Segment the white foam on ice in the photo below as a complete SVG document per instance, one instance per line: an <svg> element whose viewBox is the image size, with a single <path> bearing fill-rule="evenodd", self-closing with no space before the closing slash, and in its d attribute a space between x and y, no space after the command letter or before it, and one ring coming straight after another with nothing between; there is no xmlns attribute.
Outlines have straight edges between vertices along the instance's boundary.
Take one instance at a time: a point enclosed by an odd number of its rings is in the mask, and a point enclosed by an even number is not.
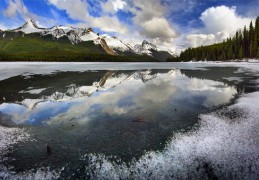
<svg viewBox="0 0 259 180"><path fill-rule="evenodd" d="M0 178L3 179L10 180L14 179L29 180L45 180L58 179L59 175L59 173L58 172L49 170L49 168L43 168L39 169L35 172L32 170L27 172L15 173L9 170L5 167L0 166Z"/></svg>
<svg viewBox="0 0 259 180"><path fill-rule="evenodd" d="M30 136L28 133L26 133L24 129L18 128L11 128L0 126L0 163L2 160L3 155L5 155L12 146L20 142L28 140Z"/></svg>
<svg viewBox="0 0 259 180"><path fill-rule="evenodd" d="M108 158L102 155L91 155L90 160L91 164L89 169L96 168L90 175L98 179L173 179L208 179L215 176L221 179L259 179L259 121L258 117L259 107L258 101L259 97L259 92L255 92L244 96L239 99L237 103L218 112L200 115L200 121L197 127L190 132L176 134L168 143L165 149L160 152L149 152L136 161L132 161L128 166L123 163L116 164L108 160ZM230 119L225 114L235 111L240 113L240 116L235 119Z"/></svg>

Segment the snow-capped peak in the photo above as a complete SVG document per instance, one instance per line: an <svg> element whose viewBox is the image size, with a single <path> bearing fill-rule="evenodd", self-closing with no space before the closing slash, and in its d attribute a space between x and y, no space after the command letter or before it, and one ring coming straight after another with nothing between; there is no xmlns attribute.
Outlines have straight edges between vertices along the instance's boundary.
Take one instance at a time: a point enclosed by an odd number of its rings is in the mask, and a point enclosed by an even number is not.
<svg viewBox="0 0 259 180"><path fill-rule="evenodd" d="M172 50L169 49L167 52L173 56L177 56L176 52Z"/></svg>
<svg viewBox="0 0 259 180"><path fill-rule="evenodd" d="M80 37L82 41L94 41L98 39L100 37L95 33L93 32L91 28L88 28L87 30L82 33Z"/></svg>
<svg viewBox="0 0 259 180"><path fill-rule="evenodd" d="M114 36L110 36L106 34L102 35L101 34L100 38L105 40L108 46L114 50L125 52L126 51L132 51L132 49L128 46L125 44L120 40L116 37Z"/></svg>
<svg viewBox="0 0 259 180"><path fill-rule="evenodd" d="M115 36L111 36L107 34L103 34L95 33L92 28L75 28L75 27L59 25L48 28L42 28L38 26L34 20L30 19L24 24L20 27L16 29L10 31L17 32L23 32L26 34L34 33L38 33L42 36L46 36L49 35L53 37L53 39L66 38L73 44L77 44L83 41L92 41L96 45L100 45L108 54L115 55L119 55L130 54L130 53L134 54L154 56L160 51L155 45L145 40L140 44L135 45L126 43ZM168 53L173 54L172 51ZM3 37L6 35L4 33ZM24 33L23 36L24 38Z"/></svg>
<svg viewBox="0 0 259 180"><path fill-rule="evenodd" d="M134 51L138 53L139 54L144 54L152 56L152 54L151 50L153 50L157 51L157 49L156 45L153 44L148 42L148 41L145 40L141 43L143 44L138 44L134 46Z"/></svg>
<svg viewBox="0 0 259 180"><path fill-rule="evenodd" d="M155 46L154 44L147 42L149 41L144 40L142 43L142 45L143 49L148 50L152 49L157 50L156 44Z"/></svg>
<svg viewBox="0 0 259 180"><path fill-rule="evenodd" d="M26 34L38 32L40 32L44 30L44 28L40 28L36 23L34 20L30 19L25 23L25 24L20 27L14 30L17 31L21 31L25 33Z"/></svg>
<svg viewBox="0 0 259 180"><path fill-rule="evenodd" d="M22 27L24 28L30 26L32 26L36 28L39 28L35 21L32 19L28 19Z"/></svg>
<svg viewBox="0 0 259 180"><path fill-rule="evenodd" d="M143 40L142 45L145 44L149 44L149 42L145 40Z"/></svg>

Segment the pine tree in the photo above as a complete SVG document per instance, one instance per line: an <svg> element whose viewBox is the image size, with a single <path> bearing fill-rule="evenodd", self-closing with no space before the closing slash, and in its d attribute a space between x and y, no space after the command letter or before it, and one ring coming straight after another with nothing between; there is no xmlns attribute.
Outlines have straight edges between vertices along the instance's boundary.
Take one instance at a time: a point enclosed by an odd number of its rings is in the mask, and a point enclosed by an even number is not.
<svg viewBox="0 0 259 180"><path fill-rule="evenodd" d="M249 46L249 34L246 28L246 27L245 25L243 32L243 44L244 56L247 57L249 56L248 50Z"/></svg>
<svg viewBox="0 0 259 180"><path fill-rule="evenodd" d="M257 35L258 34L254 33L252 40L250 44L250 58L255 58L257 54L258 45L256 44L258 44L257 39Z"/></svg>
<svg viewBox="0 0 259 180"><path fill-rule="evenodd" d="M196 48L189 48L181 53L180 58L177 58L186 61L187 61L195 59L198 60L204 59L211 60L224 60L236 58L236 59L249 58L259 58L259 15L256 19L255 23L251 22L248 30L245 26L242 32L241 30L240 30L236 32L235 36L233 38L229 38L221 43L211 45L207 46L203 46Z"/></svg>
<svg viewBox="0 0 259 180"><path fill-rule="evenodd" d="M232 47L229 47L228 51L227 52L227 59L232 59L233 55Z"/></svg>
<svg viewBox="0 0 259 180"><path fill-rule="evenodd" d="M253 37L256 39L253 39L257 42L256 45L257 49L259 46L259 15L256 20L255 27L255 36L257 37Z"/></svg>
<svg viewBox="0 0 259 180"><path fill-rule="evenodd" d="M244 57L244 48L241 46L239 50L239 59L245 58Z"/></svg>
<svg viewBox="0 0 259 180"><path fill-rule="evenodd" d="M254 31L254 29L252 21L251 20L249 27L249 40L251 41L253 37Z"/></svg>

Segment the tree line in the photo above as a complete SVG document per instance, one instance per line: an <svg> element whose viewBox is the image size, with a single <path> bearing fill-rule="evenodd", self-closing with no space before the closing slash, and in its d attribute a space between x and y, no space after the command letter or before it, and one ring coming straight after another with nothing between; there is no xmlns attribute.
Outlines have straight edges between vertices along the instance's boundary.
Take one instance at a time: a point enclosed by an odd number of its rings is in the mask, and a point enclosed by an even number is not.
<svg viewBox="0 0 259 180"><path fill-rule="evenodd" d="M78 53L70 53L66 52L56 53L47 53L49 52L43 53L27 53L11 54L4 52L0 52L0 62L3 61L35 61L56 62L156 62L157 60L148 56L143 56L139 55L133 56L114 56L107 54L98 54Z"/></svg>
<svg viewBox="0 0 259 180"><path fill-rule="evenodd" d="M255 58L259 59L259 15L254 23L252 20L248 28L245 26L243 30L241 30L237 31L234 37L230 38L228 38L221 43L217 43L212 45L205 46L201 46L196 48L189 48L182 52L181 52L180 56L168 59L168 61L176 61L207 60L215 61L220 60L224 61L229 60L238 59L251 58Z"/></svg>

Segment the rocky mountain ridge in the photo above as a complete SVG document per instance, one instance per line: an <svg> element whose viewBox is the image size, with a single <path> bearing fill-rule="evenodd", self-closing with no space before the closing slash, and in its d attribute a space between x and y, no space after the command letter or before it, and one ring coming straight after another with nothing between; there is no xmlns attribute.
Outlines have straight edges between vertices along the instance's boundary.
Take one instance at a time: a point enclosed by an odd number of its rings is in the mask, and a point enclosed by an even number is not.
<svg viewBox="0 0 259 180"><path fill-rule="evenodd" d="M22 33L26 35L33 34L40 34L40 36L50 36L54 39L66 38L73 44L77 44L81 42L92 42L96 45L100 45L107 54L114 55L145 55L150 56L155 58L158 54L160 59L162 61L171 56L172 56L170 52L164 51L160 51L155 45L144 40L142 44L131 45L126 43L114 36L111 36L107 34L101 34L94 32L92 28L76 28L69 26L63 26L61 25L48 28L43 28L39 27L35 21L30 19L21 26L15 29L9 30L7 31L11 32L16 32ZM162 56L159 55L162 54ZM4 33L3 36L4 38Z"/></svg>

